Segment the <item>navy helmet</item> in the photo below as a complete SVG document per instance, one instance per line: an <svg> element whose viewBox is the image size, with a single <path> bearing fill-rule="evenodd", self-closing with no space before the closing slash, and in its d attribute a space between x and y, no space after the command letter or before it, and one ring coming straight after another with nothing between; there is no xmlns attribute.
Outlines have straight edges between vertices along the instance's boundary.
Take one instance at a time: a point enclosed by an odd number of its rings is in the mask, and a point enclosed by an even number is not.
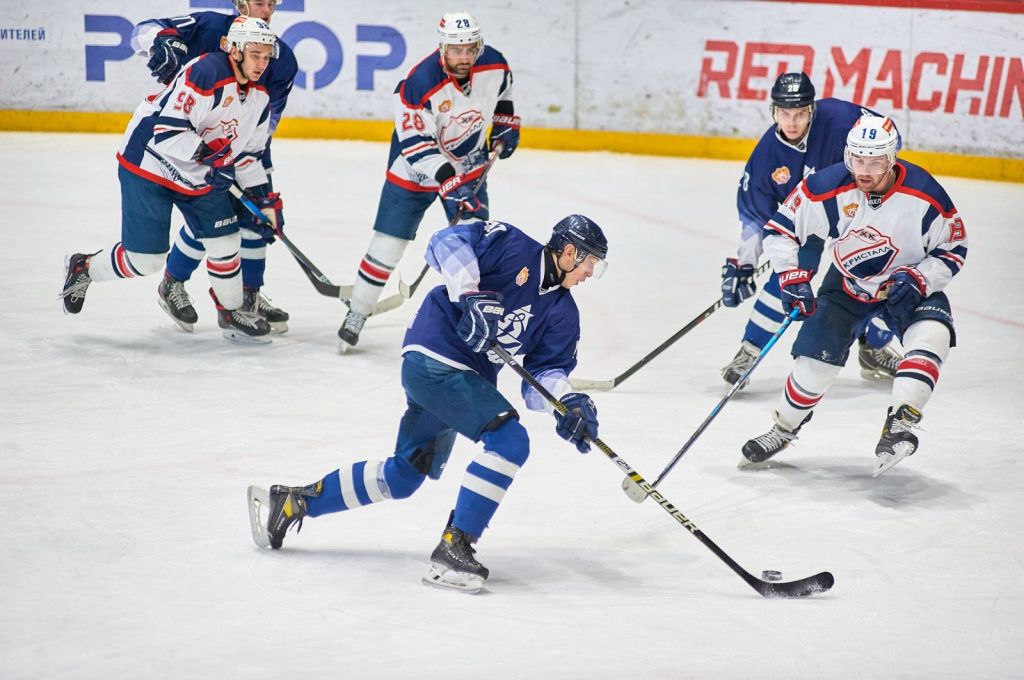
<svg viewBox="0 0 1024 680"><path fill-rule="evenodd" d="M802 72L782 73L776 80L771 90L771 96L772 106L780 108L800 108L813 105L815 100L815 88L806 74Z"/></svg>
<svg viewBox="0 0 1024 680"><path fill-rule="evenodd" d="M579 262L583 260L587 254L593 255L600 260L606 260L608 251L608 242L601 228L589 218L579 214L572 214L559 221L554 227L547 246L560 253L566 244L572 243L581 254L578 258Z"/></svg>

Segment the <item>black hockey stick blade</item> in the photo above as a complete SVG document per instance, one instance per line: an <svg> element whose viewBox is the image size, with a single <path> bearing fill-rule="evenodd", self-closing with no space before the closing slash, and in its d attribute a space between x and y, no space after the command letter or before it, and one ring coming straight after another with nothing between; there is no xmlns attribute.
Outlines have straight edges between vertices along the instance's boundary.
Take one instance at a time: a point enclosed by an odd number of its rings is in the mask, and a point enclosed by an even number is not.
<svg viewBox="0 0 1024 680"><path fill-rule="evenodd" d="M749 578L745 578L750 585L765 598L796 598L805 597L820 593L826 592L833 587L835 580L832 573L826 571L818 574L794 581L784 582L765 581L748 574Z"/></svg>

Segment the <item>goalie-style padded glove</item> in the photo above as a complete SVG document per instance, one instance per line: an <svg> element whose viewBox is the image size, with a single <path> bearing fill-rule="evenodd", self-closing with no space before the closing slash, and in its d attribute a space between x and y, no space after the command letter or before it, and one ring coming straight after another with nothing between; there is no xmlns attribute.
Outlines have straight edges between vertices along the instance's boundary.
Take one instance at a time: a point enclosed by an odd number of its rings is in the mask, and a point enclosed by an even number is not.
<svg viewBox="0 0 1024 680"><path fill-rule="evenodd" d="M758 290L754 280L755 270L753 265L739 265L736 258L728 258L722 270L722 290L723 304L727 307L735 307L753 295Z"/></svg>
<svg viewBox="0 0 1024 680"><path fill-rule="evenodd" d="M492 116L492 126L489 139L489 148L494 149L496 144L500 143L504 146L499 153L499 159L505 159L510 157L518 146L520 135L520 116L496 113Z"/></svg>
<svg viewBox="0 0 1024 680"><path fill-rule="evenodd" d="M482 291L462 294L459 299L459 304L462 309L463 313L456 330L460 338L467 343L473 352L486 352L493 343L497 334L499 321L504 317L504 308L502 304L502 294L495 292Z"/></svg>
<svg viewBox="0 0 1024 680"><path fill-rule="evenodd" d="M801 269L793 269L779 274L779 283L781 291L781 300L786 311L796 308L800 311L799 319L804 319L812 316L816 308L815 296L810 283L812 272Z"/></svg>
<svg viewBox="0 0 1024 680"><path fill-rule="evenodd" d="M166 28L158 33L150 50L150 57L147 63L153 77L163 84L167 84L173 80L186 57L188 49L179 32L173 28Z"/></svg>
<svg viewBox="0 0 1024 680"><path fill-rule="evenodd" d="M590 451L590 440L598 438L598 425L596 405L587 394L571 392L564 395L560 401L567 407L568 412L564 415L555 410L556 426L556 431L558 435L574 444L580 453L585 454Z"/></svg>
<svg viewBox="0 0 1024 680"><path fill-rule="evenodd" d="M196 153L196 159L201 163L209 167L205 177L206 181L211 187L213 191L226 191L235 181L235 177L233 164L234 160L230 140L226 138L217 138L208 143L202 142Z"/></svg>
<svg viewBox="0 0 1024 680"><path fill-rule="evenodd" d="M475 194L465 175L460 174L449 178L440 185L438 192L445 204L446 212L451 215L471 215L483 208L482 204Z"/></svg>
<svg viewBox="0 0 1024 680"><path fill-rule="evenodd" d="M916 268L906 267L895 271L886 282L882 284L881 290L887 292L886 305L891 316L905 326L905 319L913 312L923 299L926 288L926 283L922 275Z"/></svg>

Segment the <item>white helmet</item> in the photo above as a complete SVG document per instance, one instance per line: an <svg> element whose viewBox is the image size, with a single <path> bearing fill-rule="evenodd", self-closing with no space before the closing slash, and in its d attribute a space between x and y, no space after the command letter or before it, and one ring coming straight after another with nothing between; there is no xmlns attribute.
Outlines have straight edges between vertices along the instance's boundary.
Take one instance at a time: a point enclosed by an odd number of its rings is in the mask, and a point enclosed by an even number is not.
<svg viewBox="0 0 1024 680"><path fill-rule="evenodd" d="M245 16L238 16L232 21L223 45L226 52L235 46L242 54L247 44L258 44L269 45L273 47L272 58L278 58L279 48L276 35L266 22L258 18Z"/></svg>
<svg viewBox="0 0 1024 680"><path fill-rule="evenodd" d="M854 155L864 157L873 157L884 156L888 157L890 169L895 162L899 146L899 137L894 123L890 118L864 114L854 125L848 134L844 154L845 165L852 170L850 156Z"/></svg>
<svg viewBox="0 0 1024 680"><path fill-rule="evenodd" d="M444 14L438 27L439 43L442 54L448 45L463 45L476 44L478 51L482 51L484 45L479 26L473 16L467 12L450 12Z"/></svg>

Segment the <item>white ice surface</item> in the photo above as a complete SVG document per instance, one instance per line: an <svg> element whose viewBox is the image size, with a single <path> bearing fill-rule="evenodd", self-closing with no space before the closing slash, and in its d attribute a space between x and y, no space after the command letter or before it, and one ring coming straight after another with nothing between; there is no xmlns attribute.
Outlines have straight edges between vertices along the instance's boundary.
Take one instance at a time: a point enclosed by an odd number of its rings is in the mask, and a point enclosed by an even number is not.
<svg viewBox="0 0 1024 680"><path fill-rule="evenodd" d="M656 504L634 505L620 490L621 472L598 452L583 458L555 435L551 416L526 412L533 452L478 548L492 574L482 595L469 596L423 587L420 582L473 449L459 441L445 477L406 501L311 520L277 552L261 551L250 540L244 499L247 484L306 483L354 460L389 456L404 403L398 377L400 337L420 298L368 323L357 351L340 357L334 348L343 305L317 295L283 247L271 247L265 291L292 315L291 331L266 347L238 346L220 337L203 273L189 284L201 318L192 336L179 330L156 305L157 277L93 285L81 316L64 316L57 298L65 254L102 248L119 239L120 204L113 136L1 134L0 157L4 242L0 254L0 678L1024 678L1024 587L1022 581L1024 306L1021 295L1023 185L943 178L969 229L971 250L965 270L948 288L960 336L926 412L920 451L881 478L871 479L874 448L888 402L888 387L864 382L849 365L778 469L753 473L736 470L740 444L771 426L769 415L791 363L789 333L659 488L747 570L778 569L790 580L828 569L837 577L831 593L797 601L763 600ZM577 377L610 378L641 358L716 298L721 261L733 250L737 231L733 203L740 163L521 150L491 173L492 213L543 239L560 216L581 211L603 225L612 243L608 273L577 290L584 326ZM612 393L596 394L603 440L652 480L725 394L718 373L736 349L751 304L719 312ZM367 242L383 177L385 144L278 140L274 155L291 237L336 283L349 283ZM399 269L408 281L420 270L423 243L445 219L435 204ZM518 382L506 371L499 386L518 404Z"/></svg>

